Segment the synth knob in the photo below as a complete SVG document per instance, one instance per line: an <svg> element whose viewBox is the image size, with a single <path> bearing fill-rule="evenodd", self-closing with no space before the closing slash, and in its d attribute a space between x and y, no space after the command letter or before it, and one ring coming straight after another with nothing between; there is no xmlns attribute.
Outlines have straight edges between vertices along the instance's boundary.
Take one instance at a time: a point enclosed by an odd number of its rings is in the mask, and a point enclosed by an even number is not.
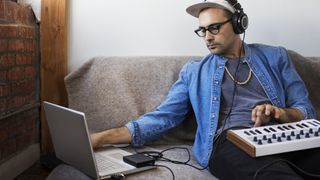
<svg viewBox="0 0 320 180"><path fill-rule="evenodd" d="M309 130L310 135L311 134L313 133L313 129L311 127Z"/></svg>
<svg viewBox="0 0 320 180"><path fill-rule="evenodd" d="M286 140L290 141L291 140L291 136L287 136Z"/></svg>
<svg viewBox="0 0 320 180"><path fill-rule="evenodd" d="M267 136L265 135L263 135L263 140L267 140Z"/></svg>
<svg viewBox="0 0 320 180"><path fill-rule="evenodd" d="M271 137L270 139L269 137L267 142L269 143L272 143Z"/></svg>
<svg viewBox="0 0 320 180"><path fill-rule="evenodd" d="M318 128L318 132L320 132L320 128Z"/></svg>
<svg viewBox="0 0 320 180"><path fill-rule="evenodd" d="M315 132L315 134L314 135L318 137L319 136L319 132Z"/></svg>
<svg viewBox="0 0 320 180"><path fill-rule="evenodd" d="M258 145L262 145L262 140L260 138L258 141Z"/></svg>
<svg viewBox="0 0 320 180"><path fill-rule="evenodd" d="M297 134L296 137L296 139L301 139L300 134Z"/></svg>
<svg viewBox="0 0 320 180"><path fill-rule="evenodd" d="M280 136L279 138L278 136L277 141L280 142L282 141Z"/></svg>
<svg viewBox="0 0 320 180"><path fill-rule="evenodd" d="M258 141L257 136L254 136L253 140L254 142Z"/></svg>
<svg viewBox="0 0 320 180"><path fill-rule="evenodd" d="M295 132L293 130L291 133L291 136L295 136Z"/></svg>
<svg viewBox="0 0 320 180"><path fill-rule="evenodd" d="M305 136L307 138L309 138L310 137L309 133L306 133Z"/></svg>
<svg viewBox="0 0 320 180"><path fill-rule="evenodd" d="M285 133L283 132L281 136L282 137L286 137Z"/></svg>
<svg viewBox="0 0 320 180"><path fill-rule="evenodd" d="M300 135L304 135L304 131L302 130L300 130Z"/></svg>
<svg viewBox="0 0 320 180"><path fill-rule="evenodd" d="M272 134L272 138L275 139L277 138L276 134Z"/></svg>

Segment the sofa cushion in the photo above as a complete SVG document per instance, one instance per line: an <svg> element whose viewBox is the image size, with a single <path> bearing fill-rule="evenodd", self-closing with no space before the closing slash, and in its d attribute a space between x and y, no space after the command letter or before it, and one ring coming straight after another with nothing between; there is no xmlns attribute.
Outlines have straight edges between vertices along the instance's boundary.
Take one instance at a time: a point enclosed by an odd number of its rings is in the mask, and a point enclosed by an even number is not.
<svg viewBox="0 0 320 180"><path fill-rule="evenodd" d="M294 64L297 71L303 80L309 92L309 98L311 102L315 108L317 113L317 119L320 120L320 58L313 57L309 58L304 57L301 55L291 50L289 50L289 55L291 58Z"/></svg>

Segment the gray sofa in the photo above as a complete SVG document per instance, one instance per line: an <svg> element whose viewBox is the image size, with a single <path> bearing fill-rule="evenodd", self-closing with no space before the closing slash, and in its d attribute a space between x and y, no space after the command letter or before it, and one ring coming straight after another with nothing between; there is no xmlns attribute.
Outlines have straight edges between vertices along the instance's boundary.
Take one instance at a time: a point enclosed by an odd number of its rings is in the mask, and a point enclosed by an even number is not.
<svg viewBox="0 0 320 180"><path fill-rule="evenodd" d="M85 112L86 114L88 126L91 132L122 126L130 120L135 119L146 112L151 111L165 98L168 91L173 82L177 79L180 69L187 61L202 58L200 57L168 57L163 56L159 57L100 57L91 59L79 69L69 74L65 79L66 88L68 93L69 106L74 109ZM320 89L320 58L306 58L292 51L288 51L299 73L305 82L310 93L310 98L317 111L319 120L320 110L320 94L318 89ZM152 150L162 150L171 147L186 147L191 150L196 125L192 113L189 118L183 122L180 126L169 131L167 134L157 141L149 143L137 151ZM174 173L176 179L217 179L207 170L200 171L185 165L180 165L164 162L158 162L169 167ZM90 178L74 168L63 164L55 168L47 178L48 180L83 179L90 179ZM166 168L158 168L156 169L147 171L127 176L126 179L132 180L139 179L173 179L171 174ZM182 161L187 160L187 152L180 150L171 150L164 155L169 158ZM190 164L198 166L195 160L191 157ZM130 148L124 148L129 151L134 151Z"/></svg>

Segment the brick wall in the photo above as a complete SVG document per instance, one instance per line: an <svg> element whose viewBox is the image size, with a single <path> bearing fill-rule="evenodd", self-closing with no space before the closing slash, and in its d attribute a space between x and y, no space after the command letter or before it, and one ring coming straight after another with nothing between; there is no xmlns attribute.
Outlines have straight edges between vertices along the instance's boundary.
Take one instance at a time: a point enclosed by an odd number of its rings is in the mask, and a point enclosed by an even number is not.
<svg viewBox="0 0 320 180"><path fill-rule="evenodd" d="M0 0L0 164L4 162L11 157L33 144L39 142L39 56L39 29L36 23L34 15L31 8L17 4L16 1Z"/></svg>

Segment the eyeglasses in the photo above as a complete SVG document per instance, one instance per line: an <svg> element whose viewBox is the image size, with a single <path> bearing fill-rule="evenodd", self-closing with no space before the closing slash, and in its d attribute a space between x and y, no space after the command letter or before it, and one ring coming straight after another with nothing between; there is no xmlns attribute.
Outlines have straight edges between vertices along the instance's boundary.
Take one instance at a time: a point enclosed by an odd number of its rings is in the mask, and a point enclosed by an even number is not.
<svg viewBox="0 0 320 180"><path fill-rule="evenodd" d="M216 35L218 34L222 26L232 20L231 19L231 18L226 21L219 23L215 23L210 25L206 28L204 27L200 27L194 31L199 37L204 37L206 36L206 32L209 31L211 34Z"/></svg>

